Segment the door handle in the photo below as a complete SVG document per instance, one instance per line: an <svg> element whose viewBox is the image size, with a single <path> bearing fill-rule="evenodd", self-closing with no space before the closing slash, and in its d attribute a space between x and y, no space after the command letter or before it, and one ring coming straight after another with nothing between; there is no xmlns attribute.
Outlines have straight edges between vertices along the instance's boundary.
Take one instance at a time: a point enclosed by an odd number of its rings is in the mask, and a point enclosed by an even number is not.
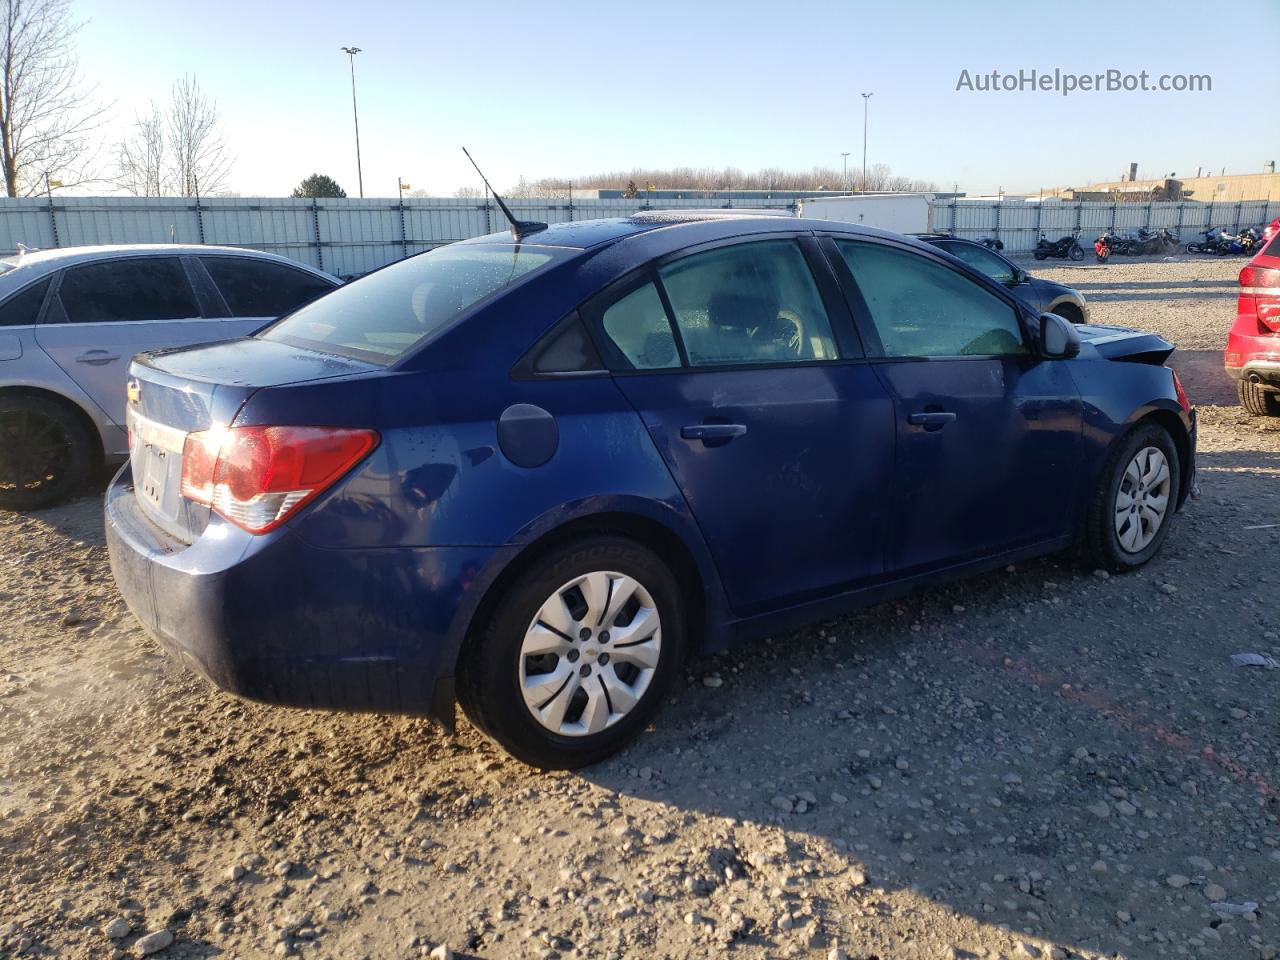
<svg viewBox="0 0 1280 960"><path fill-rule="evenodd" d="M954 412L944 411L925 412L913 413L908 416L908 423L912 425L923 426L927 429L940 429L947 424L955 421L957 417Z"/></svg>
<svg viewBox="0 0 1280 960"><path fill-rule="evenodd" d="M93 365L103 365L119 359L119 355L110 355L104 350L91 350L84 354L77 357L76 361L82 363Z"/></svg>
<svg viewBox="0 0 1280 960"><path fill-rule="evenodd" d="M708 424L687 425L681 428L681 437L688 440L709 440L722 439L726 440L747 434L747 426L740 424L731 424L714 423Z"/></svg>

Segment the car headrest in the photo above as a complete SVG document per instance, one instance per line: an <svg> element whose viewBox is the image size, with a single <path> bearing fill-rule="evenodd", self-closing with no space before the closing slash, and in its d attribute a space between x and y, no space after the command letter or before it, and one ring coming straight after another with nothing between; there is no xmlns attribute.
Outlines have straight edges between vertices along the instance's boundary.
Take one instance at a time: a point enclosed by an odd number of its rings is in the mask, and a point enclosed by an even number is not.
<svg viewBox="0 0 1280 960"><path fill-rule="evenodd" d="M777 316L778 304L759 296L732 291L723 291L713 295L708 304L708 320L711 327L753 329L773 321Z"/></svg>

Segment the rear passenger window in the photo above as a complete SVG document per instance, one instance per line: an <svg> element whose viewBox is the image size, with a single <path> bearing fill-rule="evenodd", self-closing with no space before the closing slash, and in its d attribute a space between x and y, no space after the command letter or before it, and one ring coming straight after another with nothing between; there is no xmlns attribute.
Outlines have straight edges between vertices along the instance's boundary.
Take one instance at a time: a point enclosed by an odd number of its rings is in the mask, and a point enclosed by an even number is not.
<svg viewBox="0 0 1280 960"><path fill-rule="evenodd" d="M0 327L35 324L47 290L51 280L49 276L26 287L0 305Z"/></svg>
<svg viewBox="0 0 1280 960"><path fill-rule="evenodd" d="M1014 307L961 274L923 256L868 243L838 240L837 244L852 273L887 357L925 357L1019 355L1027 351Z"/></svg>
<svg viewBox="0 0 1280 960"><path fill-rule="evenodd" d="M767 364L808 362L835 359L837 355L829 320L811 272L798 245L790 239L746 243L714 250L681 259L659 270L691 365Z"/></svg>
<svg viewBox="0 0 1280 960"><path fill-rule="evenodd" d="M669 321L661 299L654 284L650 282L627 294L604 310L602 320L607 346L613 354L611 365L616 369L659 369L679 367L681 362Z"/></svg>
<svg viewBox="0 0 1280 960"><path fill-rule="evenodd" d="M171 257L148 257L128 260L112 260L66 269L58 292L69 323L86 323L137 321L154 321L199 318L201 313L185 271L178 259Z"/></svg>
<svg viewBox="0 0 1280 960"><path fill-rule="evenodd" d="M290 312L334 288L333 284L305 272L277 263L236 257L202 256L201 261L220 291L233 317L276 317Z"/></svg>

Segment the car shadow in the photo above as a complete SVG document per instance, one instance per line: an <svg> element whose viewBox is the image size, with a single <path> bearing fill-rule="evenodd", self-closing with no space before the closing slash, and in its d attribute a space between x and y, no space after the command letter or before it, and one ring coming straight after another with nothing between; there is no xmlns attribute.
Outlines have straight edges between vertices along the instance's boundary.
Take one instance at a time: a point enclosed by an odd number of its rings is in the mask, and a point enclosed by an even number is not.
<svg viewBox="0 0 1280 960"><path fill-rule="evenodd" d="M1187 913L1155 884L1116 873L1115 859L1139 858L1149 844L1158 876L1187 869L1187 856L1226 856L1181 809L1187 782L1211 782L1216 800L1280 809L1280 794L1262 771L1223 760L1233 744L1210 740L1216 731L1195 721L1199 711L1221 712L1221 684L1235 681L1226 658L1243 639L1183 630L1187 609L1162 586L1202 564L1218 525L1198 503L1179 517L1160 556L1140 572L1105 578L1058 555L918 593L809 628L696 660L654 727L625 753L579 774L591 784L679 811L713 817L775 839L772 860L760 863L751 849L737 849L737 870L771 883L771 870L835 878L850 902L827 904L837 914L876 902L877 890L910 892L989 930L1080 950L1149 953L1153 931ZM1273 473L1280 455L1252 450L1202 457L1217 489ZM1170 706L1164 690L1172 674L1203 677L1204 696ZM749 940L781 950L793 935L761 927ZM874 944L841 943L859 956ZM781 908L791 895L780 883Z"/></svg>

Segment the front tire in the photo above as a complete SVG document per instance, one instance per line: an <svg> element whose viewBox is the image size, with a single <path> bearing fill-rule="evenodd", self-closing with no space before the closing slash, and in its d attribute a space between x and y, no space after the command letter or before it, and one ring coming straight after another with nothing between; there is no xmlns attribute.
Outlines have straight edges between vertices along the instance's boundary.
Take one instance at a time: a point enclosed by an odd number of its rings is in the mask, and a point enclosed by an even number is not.
<svg viewBox="0 0 1280 960"><path fill-rule="evenodd" d="M1241 407L1252 416L1280 416L1280 394L1266 389L1259 385L1242 378L1237 383L1238 394Z"/></svg>
<svg viewBox="0 0 1280 960"><path fill-rule="evenodd" d="M1149 423L1140 425L1116 443L1107 458L1099 484L1089 504L1084 540L1084 556L1087 564L1113 572L1123 572L1143 566L1158 552L1166 537L1176 506L1181 479L1176 447L1168 431L1159 425Z"/></svg>
<svg viewBox="0 0 1280 960"><path fill-rule="evenodd" d="M1070 261L1082 261L1084 258L1084 252L1079 243L1073 243L1069 249L1068 254Z"/></svg>
<svg viewBox="0 0 1280 960"><path fill-rule="evenodd" d="M68 498L82 487L97 463L97 451L94 439L80 418L61 403L41 396L17 396L0 399L0 509L23 511L43 508Z"/></svg>
<svg viewBox="0 0 1280 960"><path fill-rule="evenodd" d="M656 554L631 540L603 536L572 542L553 551L502 589L504 594L464 648L459 671L459 700L472 723L516 758L540 769L571 769L593 763L619 750L641 730L678 673L686 645L686 614L683 596L672 572Z"/></svg>

